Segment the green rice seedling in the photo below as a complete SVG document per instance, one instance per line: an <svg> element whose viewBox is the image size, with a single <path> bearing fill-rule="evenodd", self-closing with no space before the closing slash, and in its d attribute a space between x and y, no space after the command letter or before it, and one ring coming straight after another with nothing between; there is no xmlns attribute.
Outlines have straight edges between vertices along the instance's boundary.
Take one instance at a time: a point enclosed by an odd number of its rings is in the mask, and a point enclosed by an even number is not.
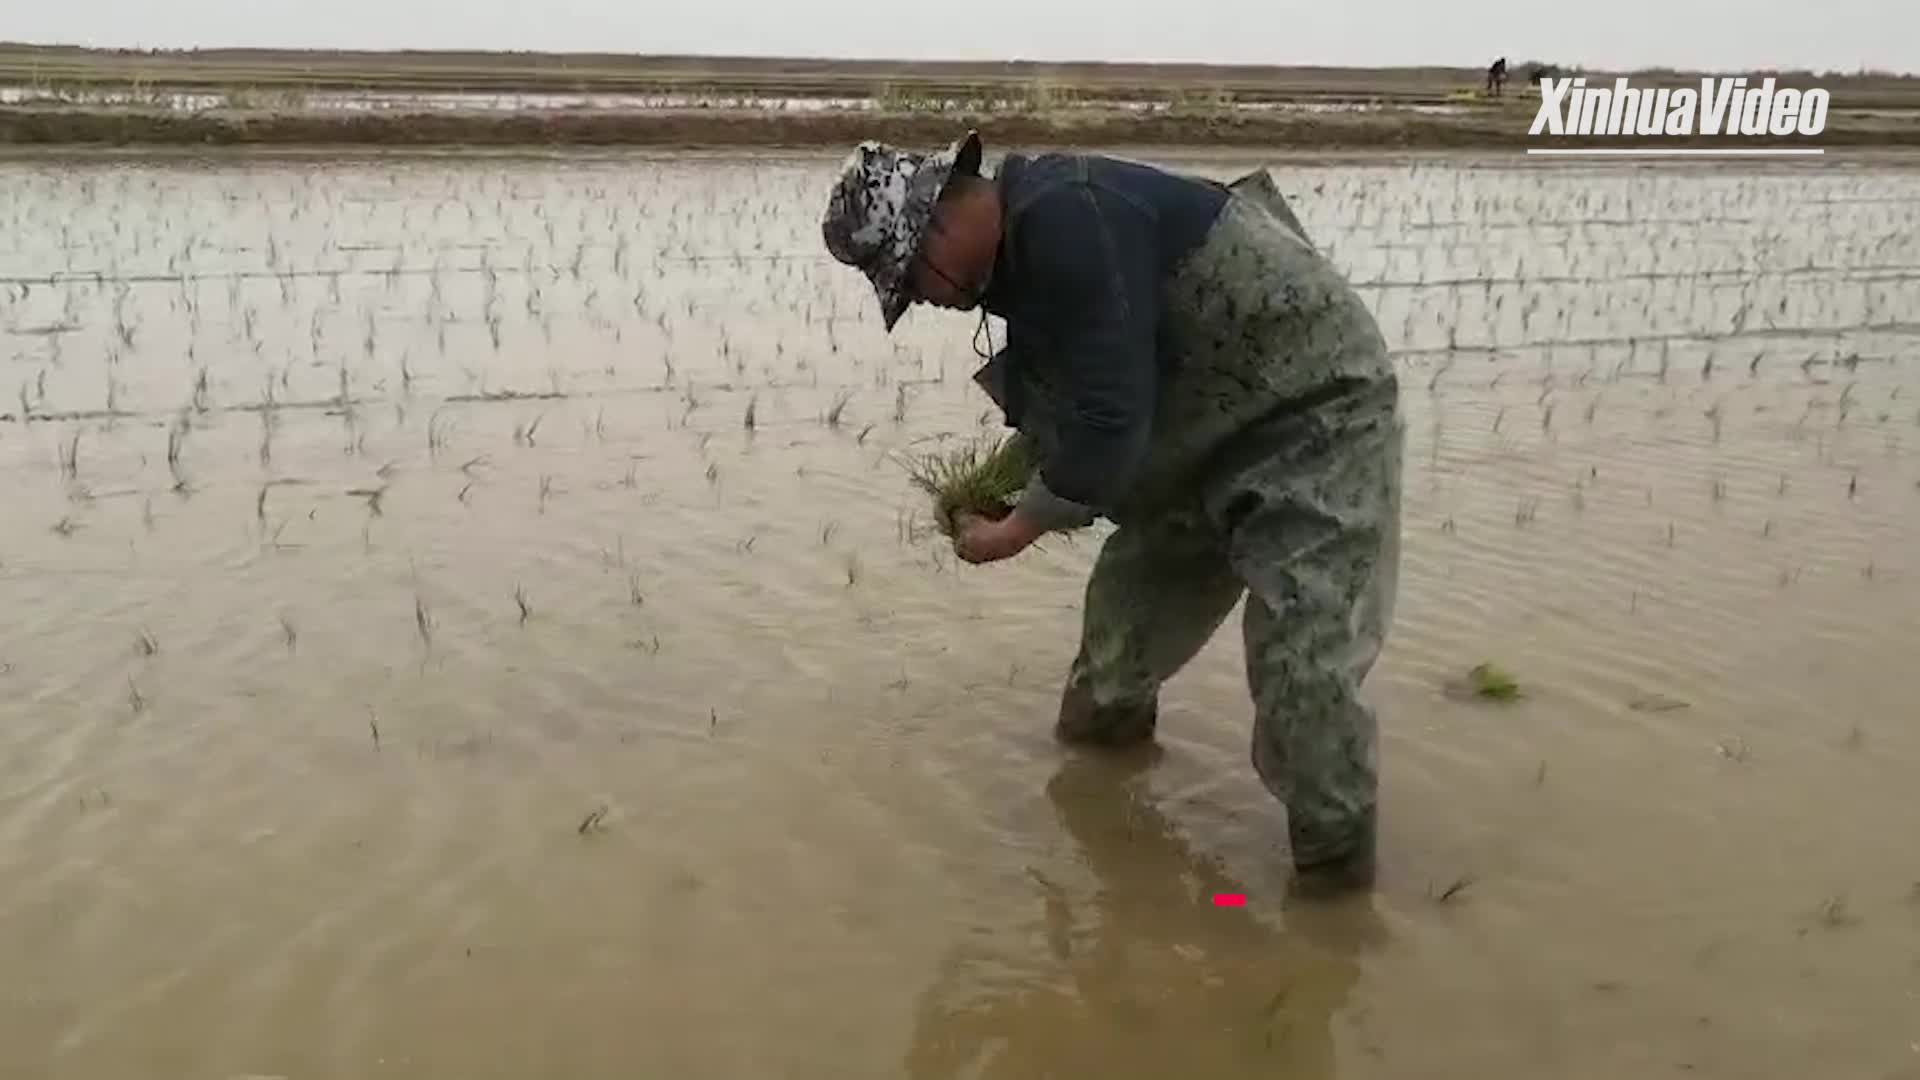
<svg viewBox="0 0 1920 1080"><path fill-rule="evenodd" d="M523 586L517 584L514 593L514 600L519 612L519 619L520 625L524 626L532 614L532 609L525 590Z"/></svg>
<svg viewBox="0 0 1920 1080"><path fill-rule="evenodd" d="M296 628L289 617L285 615L280 615L279 622L288 654L294 653L296 649L298 636Z"/></svg>
<svg viewBox="0 0 1920 1080"><path fill-rule="evenodd" d="M595 808L586 815L577 828L577 833L581 836L603 828L607 812L607 808L603 805Z"/></svg>
<svg viewBox="0 0 1920 1080"><path fill-rule="evenodd" d="M361 488L351 489L346 492L350 496L367 499L369 515L374 517L383 516L382 501L388 485L383 484L378 488Z"/></svg>
<svg viewBox="0 0 1920 1080"><path fill-rule="evenodd" d="M932 499L934 520L943 535L951 537L957 532L957 517L966 513L997 520L1008 514L1037 469L1030 443L1018 434L999 439L978 438L951 449L906 456L900 460L912 484Z"/></svg>
<svg viewBox="0 0 1920 1080"><path fill-rule="evenodd" d="M1460 897L1473 883L1472 875L1463 873L1445 887L1429 886L1429 895L1437 904L1448 904Z"/></svg>
<svg viewBox="0 0 1920 1080"><path fill-rule="evenodd" d="M136 649L142 657L154 657L159 651L159 646L156 637L147 629L143 628L136 640Z"/></svg>
<svg viewBox="0 0 1920 1080"><path fill-rule="evenodd" d="M1852 925L1859 921L1850 909L1847 897L1843 894L1837 894L1825 900L1818 910L1817 916L1820 923L1830 929L1837 929Z"/></svg>
<svg viewBox="0 0 1920 1080"><path fill-rule="evenodd" d="M854 395L852 391L842 391L835 399L823 417L823 422L831 429L838 430L841 426L844 414Z"/></svg>
<svg viewBox="0 0 1920 1080"><path fill-rule="evenodd" d="M1664 713L1683 710L1691 707L1689 702L1661 694L1655 693L1636 698L1629 704L1629 708L1636 712L1649 713Z"/></svg>
<svg viewBox="0 0 1920 1080"><path fill-rule="evenodd" d="M60 471L63 479L71 482L77 478L78 447L81 433L77 426L68 441L59 448L59 459Z"/></svg>
<svg viewBox="0 0 1920 1080"><path fill-rule="evenodd" d="M445 410L443 406L442 409L434 409L434 414L426 420L426 455L438 455L447 445L447 427L452 427L442 422L442 414Z"/></svg>
<svg viewBox="0 0 1920 1080"><path fill-rule="evenodd" d="M624 568L627 564L627 558L624 551L624 535L616 535L616 546L610 550L603 547L600 552L603 564L608 569Z"/></svg>
<svg viewBox="0 0 1920 1080"><path fill-rule="evenodd" d="M514 440L516 444L529 447L537 446L536 438L537 432L545 414L543 413L534 418L530 424L522 425L516 425L514 432Z"/></svg>
<svg viewBox="0 0 1920 1080"><path fill-rule="evenodd" d="M1522 696L1521 688L1515 679L1508 673L1491 662L1483 662L1468 670L1462 689L1471 696L1479 699L1506 702L1516 700Z"/></svg>

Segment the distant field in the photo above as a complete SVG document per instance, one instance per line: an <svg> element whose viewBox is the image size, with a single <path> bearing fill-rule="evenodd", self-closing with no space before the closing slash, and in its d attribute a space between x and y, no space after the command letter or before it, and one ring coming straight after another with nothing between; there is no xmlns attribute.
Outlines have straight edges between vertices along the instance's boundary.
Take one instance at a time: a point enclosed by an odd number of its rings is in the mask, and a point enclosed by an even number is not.
<svg viewBox="0 0 1920 1080"><path fill-rule="evenodd" d="M189 89L225 89L238 86L324 90L667 92L700 90L717 95L876 96L903 90L930 97L1026 96L1039 84L1066 95L1080 94L1120 100L1165 96L1170 88L1206 88L1252 101L1324 98L1385 98L1400 101L1439 101L1456 92L1480 86L1480 68L1365 69L1067 63L911 63L907 62L510 53L413 52L387 53L232 50L151 54L0 44L0 82L109 87L137 83Z"/></svg>
<svg viewBox="0 0 1920 1080"><path fill-rule="evenodd" d="M1510 57L1512 79L1502 100L1484 96L1482 68L1339 68L1015 62L981 63L433 52L372 53L241 50L153 53L0 44L0 143L216 143L815 145L844 142L851 133L898 138L937 136L962 121L996 129L1004 140L1141 144L1296 144L1313 147L1496 147L1521 144L1535 95L1525 81L1530 60ZM1920 77L1780 73L1783 86L1825 85L1835 97L1825 142L1835 146L1920 146ZM1690 85L1700 76L1682 72L1640 72L1640 83Z"/></svg>

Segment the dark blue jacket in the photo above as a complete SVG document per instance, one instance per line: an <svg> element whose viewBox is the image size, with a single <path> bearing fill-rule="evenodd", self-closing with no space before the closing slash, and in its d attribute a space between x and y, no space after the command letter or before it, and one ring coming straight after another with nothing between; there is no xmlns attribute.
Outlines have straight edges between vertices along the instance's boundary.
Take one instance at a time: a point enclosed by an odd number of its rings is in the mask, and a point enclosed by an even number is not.
<svg viewBox="0 0 1920 1080"><path fill-rule="evenodd" d="M982 307L1007 324L1007 346L981 374L980 382L1002 407L1009 425L1027 431L1030 386L1045 385L1049 407L1042 469L1021 507L1050 526L1084 522L1109 511L1129 489L1149 447L1159 383L1177 361L1164 346L1161 307L1161 282L1204 237L1229 197L1225 186L1122 160L1090 155L1048 154L1039 156L1007 155L996 176L1003 207L1002 240Z"/></svg>

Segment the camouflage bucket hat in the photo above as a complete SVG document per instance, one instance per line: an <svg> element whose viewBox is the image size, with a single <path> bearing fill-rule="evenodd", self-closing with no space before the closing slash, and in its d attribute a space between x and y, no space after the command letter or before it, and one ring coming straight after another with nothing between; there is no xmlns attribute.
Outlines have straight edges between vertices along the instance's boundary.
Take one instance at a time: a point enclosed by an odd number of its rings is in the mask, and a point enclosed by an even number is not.
<svg viewBox="0 0 1920 1080"><path fill-rule="evenodd" d="M977 132L970 131L945 150L929 154L905 151L871 140L860 143L846 161L831 194L822 224L824 243L837 261L861 270L870 280L878 297L886 329L890 331L914 300L908 276L935 204L952 174L978 175L982 146Z"/></svg>

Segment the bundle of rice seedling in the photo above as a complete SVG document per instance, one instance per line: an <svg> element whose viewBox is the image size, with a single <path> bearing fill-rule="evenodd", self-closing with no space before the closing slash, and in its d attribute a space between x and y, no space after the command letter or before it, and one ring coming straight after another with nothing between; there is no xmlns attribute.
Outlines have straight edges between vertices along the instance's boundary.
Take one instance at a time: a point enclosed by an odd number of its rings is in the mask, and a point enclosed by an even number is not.
<svg viewBox="0 0 1920 1080"><path fill-rule="evenodd" d="M1484 662L1472 668L1468 675L1476 695L1485 698L1504 701L1513 700L1522 695L1519 685L1511 675L1490 662Z"/></svg>
<svg viewBox="0 0 1920 1080"><path fill-rule="evenodd" d="M1461 699L1475 699L1504 702L1515 701L1524 696L1521 687L1512 675L1491 662L1484 662L1473 667L1461 678L1450 681L1446 688L1449 695Z"/></svg>
<svg viewBox="0 0 1920 1080"><path fill-rule="evenodd" d="M995 520L1007 516L1038 467L1030 443L1017 433L1001 439L983 437L950 449L908 456L902 462L913 484L933 499L935 521L944 536L955 536L957 516L970 513Z"/></svg>

